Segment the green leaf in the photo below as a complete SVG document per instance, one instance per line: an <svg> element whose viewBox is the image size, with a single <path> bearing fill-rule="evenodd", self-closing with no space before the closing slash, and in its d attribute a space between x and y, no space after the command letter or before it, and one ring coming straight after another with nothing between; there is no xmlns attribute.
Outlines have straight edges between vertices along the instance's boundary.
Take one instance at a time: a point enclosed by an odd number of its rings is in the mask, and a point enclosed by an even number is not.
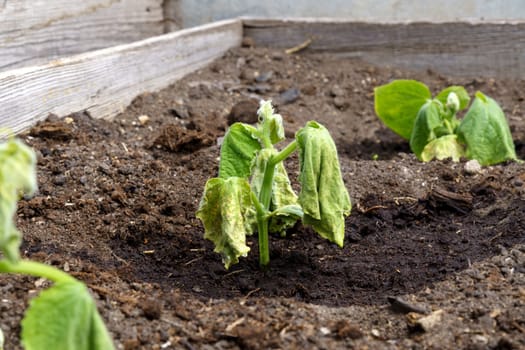
<svg viewBox="0 0 525 350"><path fill-rule="evenodd" d="M298 205L298 198L291 186L289 178L283 163L281 162L275 166L275 171L272 186L272 193L269 211L275 211L284 206L294 205ZM271 149L267 148L260 151L257 156L252 171L251 188L258 198L261 190L263 183L264 173L267 163L271 157L279 152L275 149ZM276 214L270 220L269 227L269 231L273 233L278 233L282 236L285 236L286 230L294 226L300 216L292 216L289 214L284 215Z"/></svg>
<svg viewBox="0 0 525 350"><path fill-rule="evenodd" d="M410 140L410 147L419 160L421 160L421 155L426 145L437 137L436 132L442 132L443 125L444 123L441 117L440 110L441 107L438 102L432 100L423 105L417 115Z"/></svg>
<svg viewBox="0 0 525 350"><path fill-rule="evenodd" d="M299 178L301 185L299 200L304 212L303 223L311 225L323 237L342 247L344 242L344 216L349 215L351 208L350 199L342 178L335 144L327 129L317 122L309 121L305 127L298 131L296 138L299 147L300 173Z"/></svg>
<svg viewBox="0 0 525 350"><path fill-rule="evenodd" d="M21 241L21 234L16 228L14 221L17 203L21 191L29 194L33 194L37 187L35 166L36 162L36 157L32 149L25 145L19 139L11 139L6 142L0 144L0 249L7 260L14 263L19 260L19 248Z"/></svg>
<svg viewBox="0 0 525 350"><path fill-rule="evenodd" d="M77 282L58 283L44 291L37 297L32 300L23 320L21 336L25 350L46 350L50 349L59 350L107 350L114 349L111 338L96 308L95 303L84 284Z"/></svg>
<svg viewBox="0 0 525 350"><path fill-rule="evenodd" d="M467 147L466 152L466 157L470 159L477 159L481 165L490 165L500 163L509 160L516 160L517 158L511 133L505 117L504 113L495 100L477 91L475 100L462 121L458 129L459 140L465 143Z"/></svg>
<svg viewBox="0 0 525 350"><path fill-rule="evenodd" d="M396 80L388 84L374 88L375 104L375 109L376 113L386 126L405 139L410 139L414 122L420 109L431 97L431 92L425 84L412 80Z"/></svg>
<svg viewBox="0 0 525 350"><path fill-rule="evenodd" d="M238 263L238 258L242 256L246 256L250 249L246 244L246 234L253 234L255 222L255 211L251 199L250 193L251 191L250 186L246 178L235 177L231 177L227 179L217 178L213 178L207 181L202 199L196 215L203 223L205 230L204 238L211 240L215 245L214 251L222 255L224 265L227 269L233 264Z"/></svg>
<svg viewBox="0 0 525 350"><path fill-rule="evenodd" d="M468 107L469 101L470 103L470 98L468 93L463 86L451 86L442 90L435 98L440 101L443 105L447 104L448 97L451 92L454 92L457 96L459 100L459 107L458 111L462 110Z"/></svg>
<svg viewBox="0 0 525 350"><path fill-rule="evenodd" d="M257 138L258 132L255 127L241 123L234 123L229 129L222 142L219 169L219 177L223 178L234 177L249 177L251 168L256 152L262 148Z"/></svg>
<svg viewBox="0 0 525 350"><path fill-rule="evenodd" d="M453 134L449 134L435 139L426 145L421 154L420 160L427 162L433 159L443 160L451 157L454 162L458 162L463 155L464 157L464 147L458 142L457 135Z"/></svg>

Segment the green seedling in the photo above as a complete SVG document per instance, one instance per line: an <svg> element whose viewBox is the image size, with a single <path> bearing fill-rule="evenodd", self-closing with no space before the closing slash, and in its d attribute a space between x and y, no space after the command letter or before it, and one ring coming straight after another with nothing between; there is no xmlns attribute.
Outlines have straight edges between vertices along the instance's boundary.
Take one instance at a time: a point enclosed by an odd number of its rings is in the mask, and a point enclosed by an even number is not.
<svg viewBox="0 0 525 350"><path fill-rule="evenodd" d="M268 242L269 233L276 233L285 236L287 229L292 227L300 218L304 224L311 225L318 234L341 247L344 241L345 216L349 215L351 208L350 198L342 180L336 147L327 129L316 121L311 121L298 131L294 140L280 151L273 146L285 139L282 118L279 114L275 114L270 101L262 101L258 111L259 121L256 126L240 123L233 124L225 135L221 148L219 176L208 180L196 216L203 222L206 238L214 242L216 252L222 254L223 262L226 268L238 262L240 256L246 256L250 249L246 244L246 236L258 232L260 266L265 269L270 261ZM301 188L298 196L292 188L283 161L297 150L299 151L300 172L299 181Z"/></svg>
<svg viewBox="0 0 525 350"><path fill-rule="evenodd" d="M461 157L477 160L481 165L491 165L510 160L517 160L515 149L510 130L503 111L496 101L480 92L476 92L474 101L462 119L458 119L457 113L467 108L471 99L466 90L460 86L451 86L441 91L436 97L432 98L429 88L423 83L412 80L397 80L388 84L375 88L375 109L376 113L386 126L409 141L411 149L419 160L427 162L435 158L439 160L450 158L454 161L459 161Z"/></svg>
<svg viewBox="0 0 525 350"><path fill-rule="evenodd" d="M0 273L13 273L41 277L54 282L53 286L42 292L32 300L21 324L21 342L26 350L46 350L50 349L61 350L109 350L114 349L111 338L96 308L95 303L84 284L61 270L39 262L21 259L19 249L22 238L14 223L17 202L21 193L33 194L37 188L35 167L36 157L32 149L16 139L12 139L0 144L0 247L3 257L0 261ZM0 350L3 338L0 331Z"/></svg>

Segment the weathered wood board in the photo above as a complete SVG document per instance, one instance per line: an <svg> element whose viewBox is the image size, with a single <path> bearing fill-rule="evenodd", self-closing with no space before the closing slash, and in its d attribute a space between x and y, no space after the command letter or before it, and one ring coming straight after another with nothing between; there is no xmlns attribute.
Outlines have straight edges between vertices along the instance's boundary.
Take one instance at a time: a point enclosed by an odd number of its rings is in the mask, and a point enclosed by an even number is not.
<svg viewBox="0 0 525 350"><path fill-rule="evenodd" d="M57 60L45 65L16 69L0 73L0 126L16 133L28 128L37 121L44 119L51 113L61 116L85 110L96 118L109 118L119 113L140 93L158 90L167 86L183 76L206 65L223 54L229 49L240 45L242 38L242 22L238 20L229 20L150 38L130 44L123 45Z"/></svg>
<svg viewBox="0 0 525 350"><path fill-rule="evenodd" d="M81 1L61 0L0 0L0 71L26 66L45 63L52 59L131 42L162 34L164 30L162 0L85 0Z"/></svg>
<svg viewBox="0 0 525 350"><path fill-rule="evenodd" d="M430 68L442 73L459 76L492 76L525 78L525 23L419 23L389 24L346 22L332 19L274 20L244 19L244 35L253 38L256 45L283 48L293 47L311 38L312 42L306 50L313 51L326 51L345 56L361 58L371 63L418 70Z"/></svg>
<svg viewBox="0 0 525 350"><path fill-rule="evenodd" d="M411 69L432 69L449 75L490 76L525 78L525 23L450 23L446 24L424 23L391 24L361 23L332 20L263 20L245 19L225 21L150 38L144 40L56 60L44 65L21 68L0 72L0 125L18 133L28 128L36 122L45 118L51 113L61 116L85 110L96 118L111 118L123 110L140 93L162 89L188 73L204 66L230 49L239 46L244 35L254 39L256 45L278 48L291 48L312 39L305 50L312 52L330 52L337 55L360 58L371 63ZM103 36L105 27L101 26L96 32Z"/></svg>

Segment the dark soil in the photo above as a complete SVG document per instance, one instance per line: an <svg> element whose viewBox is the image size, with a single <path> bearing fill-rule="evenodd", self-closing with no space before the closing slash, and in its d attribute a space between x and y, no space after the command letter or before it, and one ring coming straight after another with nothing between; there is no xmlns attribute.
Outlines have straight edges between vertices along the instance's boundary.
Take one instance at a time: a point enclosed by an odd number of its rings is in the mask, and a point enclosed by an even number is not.
<svg viewBox="0 0 525 350"><path fill-rule="evenodd" d="M18 226L24 234L23 255L57 266L88 283L119 349L315 349L525 349L525 168L516 162L470 171L465 163L441 162L419 163L410 152L406 142L381 125L373 111L373 87L397 78L423 80L435 92L452 84L465 85L469 92L482 91L499 101L509 120L519 156L525 159L525 81L445 77L436 72L409 72L326 55L286 55L279 51L245 48L232 51L203 70L189 76L164 91L142 95L112 121L94 120L82 112L64 119L50 118L22 137L38 152L38 194L19 203ZM298 225L286 238L271 237L271 266L268 272L259 271L256 236L249 239L251 254L227 271L210 243L204 240L202 224L194 217L206 179L217 174L220 138L235 120L252 122L259 98L272 99L283 116L289 140L307 120L315 119L329 128L337 144L344 178L353 202L353 210L346 222L346 244L343 250L318 237L310 228ZM28 301L47 284L29 277L3 276L0 280L0 327L6 335L6 349L19 349L19 322ZM286 162L293 179L299 170L296 157Z"/></svg>

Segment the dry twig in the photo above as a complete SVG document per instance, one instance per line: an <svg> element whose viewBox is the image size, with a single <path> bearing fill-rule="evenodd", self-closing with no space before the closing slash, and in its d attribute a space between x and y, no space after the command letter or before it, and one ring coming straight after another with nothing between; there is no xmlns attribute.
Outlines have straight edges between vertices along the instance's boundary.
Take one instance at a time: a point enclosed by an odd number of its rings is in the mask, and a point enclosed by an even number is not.
<svg viewBox="0 0 525 350"><path fill-rule="evenodd" d="M303 50L309 46L313 41L313 40L314 39L310 38L298 45L291 48L285 50L285 53L288 54L293 54Z"/></svg>

